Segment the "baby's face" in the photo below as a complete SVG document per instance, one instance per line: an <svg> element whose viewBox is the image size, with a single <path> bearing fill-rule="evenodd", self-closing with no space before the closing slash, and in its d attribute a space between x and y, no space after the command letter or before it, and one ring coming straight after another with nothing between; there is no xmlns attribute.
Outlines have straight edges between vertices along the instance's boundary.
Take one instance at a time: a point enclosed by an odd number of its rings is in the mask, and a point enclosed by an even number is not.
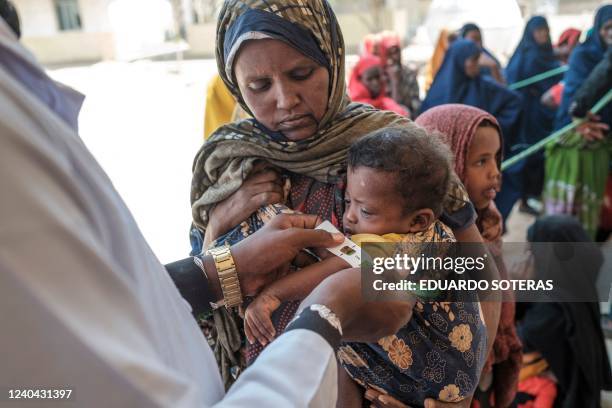
<svg viewBox="0 0 612 408"><path fill-rule="evenodd" d="M345 197L345 208L343 222L345 233L349 234L368 233L380 235L391 233L405 233L410 230L411 222L411 214L404 214L403 207L404 203L402 197L396 190L395 174L360 166L355 168L349 167L347 185Z"/></svg>

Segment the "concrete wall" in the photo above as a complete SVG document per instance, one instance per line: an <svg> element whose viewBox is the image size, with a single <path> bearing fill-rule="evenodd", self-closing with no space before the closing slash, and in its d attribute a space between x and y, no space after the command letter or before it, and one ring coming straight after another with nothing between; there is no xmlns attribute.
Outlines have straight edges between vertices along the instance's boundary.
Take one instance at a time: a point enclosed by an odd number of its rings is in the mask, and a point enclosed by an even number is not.
<svg viewBox="0 0 612 408"><path fill-rule="evenodd" d="M108 12L108 7L111 2L110 0L79 0L80 10L83 28L82 31L87 33L94 32L98 33L101 32L111 32L112 30Z"/></svg>
<svg viewBox="0 0 612 408"><path fill-rule="evenodd" d="M23 37L33 37L54 35L58 30L55 12L52 0L13 0L13 1L20 16L22 33Z"/></svg>
<svg viewBox="0 0 612 408"><path fill-rule="evenodd" d="M26 47L31 50L41 63L47 65L53 65L69 63L90 62L113 59L115 54L114 35L111 33L88 33L69 31L49 36L24 37L22 40Z"/></svg>
<svg viewBox="0 0 612 408"><path fill-rule="evenodd" d="M342 31L346 48L348 53L354 53L358 51L364 36L370 32L368 25L370 19L367 13L344 13L336 15ZM394 29L394 20L392 10L386 10L382 13L381 20L382 26L390 30Z"/></svg>
<svg viewBox="0 0 612 408"><path fill-rule="evenodd" d="M190 49L187 53L187 56L192 57L201 57L214 58L215 52L216 22L212 22L210 23L191 25L187 27L187 39Z"/></svg>
<svg viewBox="0 0 612 408"><path fill-rule="evenodd" d="M96 61L113 58L115 46L107 9L110 0L79 0L79 8L82 26L82 30L60 31L54 6L53 0L13 0L20 15L22 27L22 41L36 56L44 64L55 64Z"/></svg>

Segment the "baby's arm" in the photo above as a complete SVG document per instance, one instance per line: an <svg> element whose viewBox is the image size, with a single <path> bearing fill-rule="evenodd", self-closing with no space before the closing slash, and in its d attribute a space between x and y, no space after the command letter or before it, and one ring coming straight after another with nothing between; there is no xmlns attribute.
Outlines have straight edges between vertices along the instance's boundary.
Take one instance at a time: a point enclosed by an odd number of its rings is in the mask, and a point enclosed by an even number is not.
<svg viewBox="0 0 612 408"><path fill-rule="evenodd" d="M308 296L317 285L327 277L334 273L351 267L348 263L338 256L331 256L319 262L315 263L293 273L287 275L267 286L262 292L276 297L282 301L301 300Z"/></svg>
<svg viewBox="0 0 612 408"><path fill-rule="evenodd" d="M300 270L285 276L266 287L248 307L245 312L245 333L248 340L251 344L256 340L264 345L273 340L276 333L270 316L279 306L282 302L303 299L322 281L328 276L339 271L351 267L347 262L336 256L332 256L320 262L308 266Z"/></svg>

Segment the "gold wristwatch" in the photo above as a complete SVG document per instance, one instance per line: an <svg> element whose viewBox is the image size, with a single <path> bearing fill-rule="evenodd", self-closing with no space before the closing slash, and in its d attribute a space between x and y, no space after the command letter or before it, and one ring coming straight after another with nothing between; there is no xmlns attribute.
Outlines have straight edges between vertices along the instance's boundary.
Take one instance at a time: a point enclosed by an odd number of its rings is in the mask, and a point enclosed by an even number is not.
<svg viewBox="0 0 612 408"><path fill-rule="evenodd" d="M215 264L223 295L223 300L216 303L212 304L213 308L224 306L228 309L234 307L239 306L242 302L242 297L241 290L234 261L229 246L222 246L208 250L207 254L212 256Z"/></svg>

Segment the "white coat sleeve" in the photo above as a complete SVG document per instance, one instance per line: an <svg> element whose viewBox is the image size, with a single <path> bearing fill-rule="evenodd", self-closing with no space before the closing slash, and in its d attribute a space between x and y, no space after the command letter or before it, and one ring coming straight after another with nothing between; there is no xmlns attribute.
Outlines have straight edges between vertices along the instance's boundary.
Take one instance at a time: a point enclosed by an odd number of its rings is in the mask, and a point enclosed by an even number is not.
<svg viewBox="0 0 612 408"><path fill-rule="evenodd" d="M270 344L258 358L255 363L242 374L219 405L225 407L335 407L337 398L337 366L332 347L317 333L304 329L297 329L285 333Z"/></svg>

